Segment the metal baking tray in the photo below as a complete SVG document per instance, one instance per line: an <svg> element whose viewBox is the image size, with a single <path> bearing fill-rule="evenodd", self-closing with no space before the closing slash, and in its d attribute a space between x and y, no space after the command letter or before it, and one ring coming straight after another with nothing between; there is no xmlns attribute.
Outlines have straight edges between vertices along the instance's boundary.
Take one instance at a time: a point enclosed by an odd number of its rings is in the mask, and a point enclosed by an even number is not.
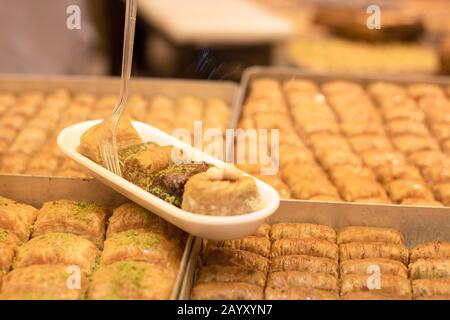
<svg viewBox="0 0 450 320"><path fill-rule="evenodd" d="M377 205L343 202L329 203L300 200L292 201L282 200L277 212L269 218L268 223L293 222L312 223L326 225L338 229L348 226L368 226L394 228L402 232L407 247L412 248L418 244L431 241L450 241L450 208L430 207L423 208L392 205ZM183 300L190 300L190 294L193 284L201 247L202 239L195 237L191 250L190 256L187 262L185 276L181 288L179 298Z"/></svg>
<svg viewBox="0 0 450 320"><path fill-rule="evenodd" d="M191 95L201 99L216 98L224 100L231 108L233 119L235 113L239 114L241 112L237 108L237 102L239 87L235 82L228 81L186 80L163 79L153 78L132 78L130 85L130 94L139 94L147 98L157 95L163 95L172 99L176 99L187 95ZM80 76L40 76L0 75L0 92L9 92L17 94L36 90L47 93L60 89L66 89L72 93L85 93L99 96L104 95L118 95L120 88L120 78L116 77ZM234 128L236 123L231 122L228 128ZM22 176L32 176L34 175L20 174ZM0 178L4 175L0 173Z"/></svg>
<svg viewBox="0 0 450 320"><path fill-rule="evenodd" d="M126 198L93 179L49 177L37 177L8 175L0 176L0 195L14 200L23 203L31 205L39 209L45 201L49 201L62 199L67 200L94 202L103 205L108 208L112 209L128 201ZM187 239L180 265L179 271L177 277L170 299L174 300L178 299L188 260L193 242L194 237L190 235Z"/></svg>
<svg viewBox="0 0 450 320"><path fill-rule="evenodd" d="M231 122L234 128L236 128L240 118L243 107L249 91L250 84L254 79L261 78L273 78L279 80L286 80L298 78L315 81L318 85L328 81L337 80L346 80L356 82L363 85L366 85L374 81L386 81L402 85L406 85L416 83L427 83L445 86L450 86L450 77L422 75L415 76L393 75L391 74L387 75L360 73L324 73L301 70L297 68L287 67L263 67L257 66L246 69L243 75L241 85L238 96L236 100L235 113L233 113ZM297 203L299 210L303 208L304 204L309 202L324 203L333 203L331 202L319 202L310 200L306 201L291 199L284 199L285 202ZM423 206L402 206L408 208L422 208L427 211L430 208ZM227 150L231 150L235 146L231 144L227 144ZM400 205L394 204L390 206L403 207ZM372 206L380 206L377 204L369 204ZM443 210L449 210L448 213L450 213L450 207Z"/></svg>

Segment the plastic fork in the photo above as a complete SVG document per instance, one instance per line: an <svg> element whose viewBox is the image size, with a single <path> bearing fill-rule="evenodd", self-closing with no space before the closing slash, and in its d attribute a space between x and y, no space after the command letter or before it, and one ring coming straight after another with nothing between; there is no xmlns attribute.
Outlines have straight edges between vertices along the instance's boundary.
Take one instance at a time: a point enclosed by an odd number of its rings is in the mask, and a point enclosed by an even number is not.
<svg viewBox="0 0 450 320"><path fill-rule="evenodd" d="M122 65L121 82L120 94L118 102L114 109L112 114L103 120L101 128L101 138L99 142L100 153L104 166L110 171L120 176L121 176L121 170L119 162L117 147L117 138L116 134L119 123L128 101L129 86L129 82L131 75L133 47L134 43L135 29L137 10L137 0L126 0L126 10L124 34L123 57Z"/></svg>

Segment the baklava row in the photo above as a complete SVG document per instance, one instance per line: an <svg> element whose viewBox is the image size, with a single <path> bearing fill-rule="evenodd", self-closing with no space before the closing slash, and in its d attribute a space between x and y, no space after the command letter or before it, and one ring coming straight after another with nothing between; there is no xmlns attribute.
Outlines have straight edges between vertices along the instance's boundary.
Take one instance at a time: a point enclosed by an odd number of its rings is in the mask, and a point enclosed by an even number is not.
<svg viewBox="0 0 450 320"><path fill-rule="evenodd" d="M28 92L16 95L5 93L0 93L0 172L7 173L73 177L86 176L80 169L77 164L63 155L56 144L56 137L63 128L78 122L102 118L109 115L117 102L117 97L112 95L100 97L89 94L70 94L68 90L59 90L46 94L39 92ZM231 111L229 107L223 100L214 98L202 100L196 97L188 96L175 100L162 96L155 96L149 99L139 95L132 95L129 100L127 111L134 119L148 123L171 134L175 129L186 129L192 136L194 127L194 120L202 121L202 130L215 128L218 135L222 135L227 127L231 118Z"/></svg>
<svg viewBox="0 0 450 320"><path fill-rule="evenodd" d="M419 245L410 251L405 246L402 234L394 229L352 226L343 228L337 232L329 226L299 223L279 223L271 226L263 225L258 231L256 235L237 240L223 241L203 241L191 295L191 299L259 299L278 300L282 299L295 300L395 300L422 299L449 299L450 287L450 244L442 242L427 243Z"/></svg>
<svg viewBox="0 0 450 320"><path fill-rule="evenodd" d="M169 299L180 264L185 237L182 232L134 203L127 203L114 210L111 217L108 210L96 204L63 200L48 202L39 210L29 206L20 204L5 198L0 198L0 299ZM109 225L105 233L108 217Z"/></svg>
<svg viewBox="0 0 450 320"><path fill-rule="evenodd" d="M450 157L446 145L450 143L450 121L446 115L450 110L450 101L443 89L438 85L414 84L406 87L384 82L374 82L365 87L357 83L348 81L329 81L320 85L310 80L294 79L283 82L268 78L259 78L251 82L248 96L244 105L239 127L245 129L279 129L280 136L278 149L268 146L273 160L280 165L279 175L261 177L278 189L282 198L292 198L306 200L328 200L370 203L394 203L408 205L450 205ZM248 154L245 162L240 164L241 169L253 174L260 174L264 165L261 161L251 162Z"/></svg>

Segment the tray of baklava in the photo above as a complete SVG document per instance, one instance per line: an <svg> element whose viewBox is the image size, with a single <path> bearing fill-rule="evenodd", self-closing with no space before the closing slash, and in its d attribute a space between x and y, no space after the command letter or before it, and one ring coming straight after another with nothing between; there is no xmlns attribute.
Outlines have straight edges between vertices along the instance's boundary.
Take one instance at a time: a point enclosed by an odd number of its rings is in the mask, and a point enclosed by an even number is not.
<svg viewBox="0 0 450 320"><path fill-rule="evenodd" d="M252 160L246 146L237 146L238 151L245 155L245 160L238 163L240 168L264 180L276 188L284 199L330 202L340 201L356 203L414 206L450 206L450 79L445 77L407 77L364 75L328 74L305 72L292 68L264 67L252 67L244 73L238 103L241 111L238 127L244 129L279 129L279 140L260 143L258 153L272 157L257 157L257 161ZM278 163L278 173L269 175L261 175L264 168ZM269 164L266 159L273 159Z"/></svg>
<svg viewBox="0 0 450 320"><path fill-rule="evenodd" d="M0 300L48 300L59 299L68 300L89 299L93 300L126 299L136 300L177 299L192 241L187 234L157 216L91 179L74 181L70 178L4 177L9 181L0 183Z"/></svg>
<svg viewBox="0 0 450 320"><path fill-rule="evenodd" d="M435 230L430 229L419 237L417 232L412 228L390 228L388 222L380 225L373 225L364 220L364 216L355 216L353 220L328 218L328 222L321 224L318 219L292 210L282 204L279 211L253 235L240 239L221 241L210 241L197 238L194 242L180 296L183 299L202 300L206 299L233 300L408 300L450 300L450 245L448 231L446 236Z"/></svg>
<svg viewBox="0 0 450 320"><path fill-rule="evenodd" d="M84 177L87 176L74 161L64 156L56 144L56 137L63 128L78 122L103 118L111 113L118 100L119 85L120 79L112 77L55 77L1 76L0 81L0 174L22 174L40 176ZM176 129L186 129L193 135L195 121L202 121L202 131L213 127L223 132L229 127L238 85L231 82L221 81L169 80L143 79L131 80L130 95L126 112L135 120L142 121L171 134Z"/></svg>

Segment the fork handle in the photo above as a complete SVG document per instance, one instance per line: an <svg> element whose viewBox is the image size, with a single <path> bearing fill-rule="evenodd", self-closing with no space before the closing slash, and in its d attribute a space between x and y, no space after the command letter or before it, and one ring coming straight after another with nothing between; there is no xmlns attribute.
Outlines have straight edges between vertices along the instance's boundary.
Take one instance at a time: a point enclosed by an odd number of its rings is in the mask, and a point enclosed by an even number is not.
<svg viewBox="0 0 450 320"><path fill-rule="evenodd" d="M115 116L120 117L121 113L124 108L126 104L128 99L129 85L129 80L131 76L132 62L133 50L135 34L135 30L137 10L137 0L126 0L126 11L125 20L123 52L122 73L121 79L120 98L119 102L116 106L113 112Z"/></svg>

